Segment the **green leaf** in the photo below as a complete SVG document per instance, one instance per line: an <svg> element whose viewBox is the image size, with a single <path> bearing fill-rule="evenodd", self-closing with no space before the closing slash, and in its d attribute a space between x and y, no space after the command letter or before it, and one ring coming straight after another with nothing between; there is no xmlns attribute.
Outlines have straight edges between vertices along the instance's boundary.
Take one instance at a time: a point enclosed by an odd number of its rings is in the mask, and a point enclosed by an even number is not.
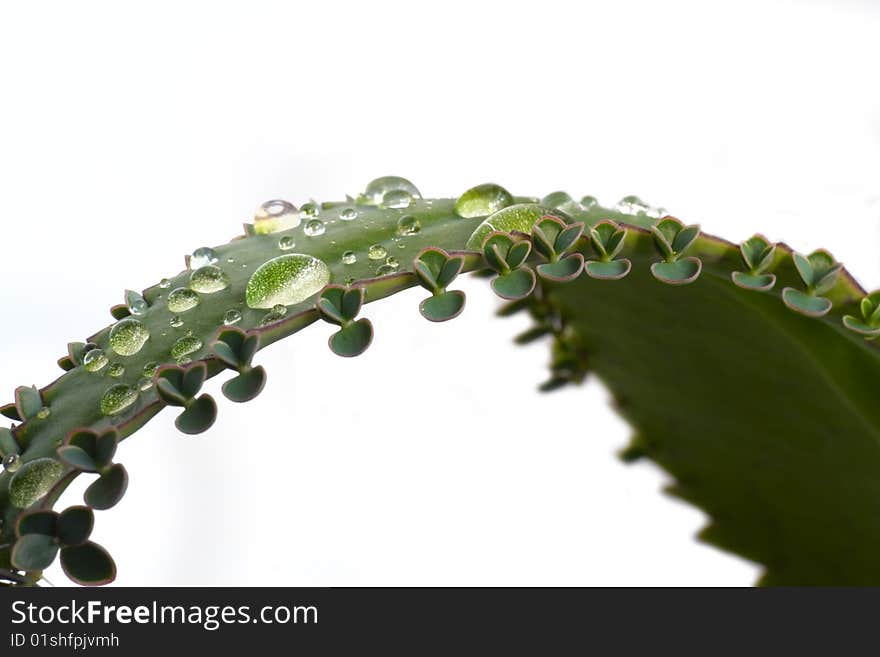
<svg viewBox="0 0 880 657"><path fill-rule="evenodd" d="M483 253L486 260L490 267L499 272L506 270L508 268L507 261L507 255L513 243L513 239L507 233L494 232L489 234L483 244Z"/></svg>
<svg viewBox="0 0 880 657"><path fill-rule="evenodd" d="M183 373L182 384L180 392L189 399L195 397L201 389L207 376L207 368L205 363L199 362L186 367Z"/></svg>
<svg viewBox="0 0 880 657"><path fill-rule="evenodd" d="M57 524L58 514L51 510L38 510L23 514L19 518L16 528L16 536L22 536L29 534L40 534L54 537L57 532Z"/></svg>
<svg viewBox="0 0 880 657"><path fill-rule="evenodd" d="M57 520L57 536L62 545L69 546L79 545L86 542L91 534L94 524L94 515L92 509L85 506L72 506L60 513Z"/></svg>
<svg viewBox="0 0 880 657"><path fill-rule="evenodd" d="M266 372L262 366L258 366L244 372L224 383L222 387L222 391L225 397L231 401L238 403L243 403L251 400L258 396L262 391L265 385L266 379Z"/></svg>
<svg viewBox="0 0 880 657"><path fill-rule="evenodd" d="M0 427L0 459L7 456L20 453L20 448L11 430L4 427Z"/></svg>
<svg viewBox="0 0 880 657"><path fill-rule="evenodd" d="M584 263L583 255L579 253L575 253L555 262L539 264L536 268L538 275L547 280L558 282L565 282L573 280L579 276L582 270Z"/></svg>
<svg viewBox="0 0 880 657"><path fill-rule="evenodd" d="M77 584L88 586L96 586L108 584L116 578L116 565L106 550L97 544L90 541L78 546L64 547L61 551L61 565L66 575Z"/></svg>
<svg viewBox="0 0 880 657"><path fill-rule="evenodd" d="M444 263L436 280L438 286L443 289L449 286L460 273L464 264L464 259L459 256L457 257L451 257Z"/></svg>
<svg viewBox="0 0 880 657"><path fill-rule="evenodd" d="M0 406L0 414L9 419L16 421L22 421L22 417L20 416L17 408L14 403L11 403Z"/></svg>
<svg viewBox="0 0 880 657"><path fill-rule="evenodd" d="M506 259L507 264L510 269L516 269L525 262L529 255L532 247L531 242L527 241L520 241L513 244L509 250Z"/></svg>
<svg viewBox="0 0 880 657"><path fill-rule="evenodd" d="M675 237L672 243L672 248L676 254L683 254L697 238L700 232L700 227L696 225L691 225L682 228Z"/></svg>
<svg viewBox="0 0 880 657"><path fill-rule="evenodd" d="M177 406L182 407L186 405L187 399L169 378L160 376L156 381L156 390L159 397L163 402L171 406Z"/></svg>
<svg viewBox="0 0 880 657"><path fill-rule="evenodd" d="M429 297L420 303L419 309L422 316L430 321L437 322L443 322L455 318L463 311L465 304L465 293L460 291L449 291L438 295Z"/></svg>
<svg viewBox="0 0 880 657"><path fill-rule="evenodd" d="M775 274L753 274L736 271L731 273L731 278L734 283L741 288L759 291L768 291L774 287L776 280Z"/></svg>
<svg viewBox="0 0 880 657"><path fill-rule="evenodd" d="M183 433L190 435L200 434L208 430L215 422L217 415L217 408L216 403L212 397L208 394L204 394L191 403L177 418L175 422L177 429Z"/></svg>
<svg viewBox="0 0 880 657"><path fill-rule="evenodd" d="M875 327L851 315L845 315L842 320L842 322L848 329L865 336L871 338L880 336L880 327Z"/></svg>
<svg viewBox="0 0 880 657"><path fill-rule="evenodd" d="M768 241L761 235L756 235L743 242L740 246L740 250L743 260L750 272L757 271L762 261L762 255L768 247Z"/></svg>
<svg viewBox="0 0 880 657"><path fill-rule="evenodd" d="M110 464L115 455L119 439L118 431L114 428L110 428L98 436L95 441L95 448L93 453L93 457L98 466L104 467Z"/></svg>
<svg viewBox="0 0 880 657"><path fill-rule="evenodd" d="M58 457L71 467L84 472L93 472L97 471L98 467L91 455L87 453L79 447L71 445L63 445L57 449Z"/></svg>
<svg viewBox="0 0 880 657"><path fill-rule="evenodd" d="M561 254L566 252L573 247L584 232L584 222L577 222L564 228L557 237L554 246L556 253Z"/></svg>
<svg viewBox="0 0 880 657"><path fill-rule="evenodd" d="M694 257L691 257L673 262L658 262L651 265L651 271L655 278L665 283L673 285L683 285L691 283L697 279L702 269L702 264L700 260Z"/></svg>
<svg viewBox="0 0 880 657"><path fill-rule="evenodd" d="M110 308L110 312L113 318L118 321L130 317L131 313L127 305L123 304L117 304Z"/></svg>
<svg viewBox="0 0 880 657"><path fill-rule="evenodd" d="M545 325L539 325L529 329L524 332L517 335L514 339L515 344L524 345L529 344L551 333L551 331L549 327Z"/></svg>
<svg viewBox="0 0 880 657"><path fill-rule="evenodd" d="M364 318L351 323L328 338L330 348L335 354L345 357L352 357L357 356L364 352L372 342L373 334L373 330L372 325L368 319Z"/></svg>
<svg viewBox="0 0 880 657"><path fill-rule="evenodd" d="M217 340L212 344L212 351L228 368L237 370L239 368L240 364L239 358L237 354L227 342Z"/></svg>
<svg viewBox="0 0 880 657"><path fill-rule="evenodd" d="M19 538L13 547L11 555L12 565L19 570L30 571L40 571L49 567L54 561L59 549L55 537L41 534L28 534Z"/></svg>
<svg viewBox="0 0 880 657"><path fill-rule="evenodd" d="M126 469L120 463L112 466L89 486L84 493L84 500L89 507L98 510L105 510L113 507L123 498L128 485L128 477Z"/></svg>
<svg viewBox="0 0 880 657"><path fill-rule="evenodd" d="M491 281L491 285L494 292L499 296L508 300L515 300L523 298L529 295L533 291L536 284L536 277L533 271L528 268L520 268L499 276Z"/></svg>
<svg viewBox="0 0 880 657"><path fill-rule="evenodd" d="M40 394L35 386L21 386L15 390L16 405L19 415L25 420L35 417L43 406L43 402Z"/></svg>
<svg viewBox="0 0 880 657"><path fill-rule="evenodd" d="M627 259L621 259L608 262L590 261L586 262L584 269L588 276L595 279L604 280L618 280L627 276L631 269L631 262Z"/></svg>
<svg viewBox="0 0 880 657"><path fill-rule="evenodd" d="M365 289L362 287L347 289L343 294L340 308L342 316L346 320L353 320L359 313L365 297Z"/></svg>
<svg viewBox="0 0 880 657"><path fill-rule="evenodd" d="M821 317L828 313L832 307L832 302L825 297L812 296L790 287L784 289L782 298L786 306L797 312L810 317Z"/></svg>
<svg viewBox="0 0 880 657"><path fill-rule="evenodd" d="M802 280L807 287L812 286L814 282L814 275L812 266L810 262L806 257L799 253L793 251L792 258L796 268Z"/></svg>

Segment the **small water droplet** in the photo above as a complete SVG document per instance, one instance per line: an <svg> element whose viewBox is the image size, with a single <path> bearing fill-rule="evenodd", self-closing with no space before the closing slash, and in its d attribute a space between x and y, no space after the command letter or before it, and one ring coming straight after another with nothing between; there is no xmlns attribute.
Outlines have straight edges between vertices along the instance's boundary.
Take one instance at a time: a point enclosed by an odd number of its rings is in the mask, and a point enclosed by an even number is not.
<svg viewBox="0 0 880 657"><path fill-rule="evenodd" d="M171 348L171 356L178 361L183 358L200 350L203 345L202 341L199 337L192 335L186 335L177 340Z"/></svg>
<svg viewBox="0 0 880 657"><path fill-rule="evenodd" d="M419 190L409 181L401 177L393 176L386 176L375 179L368 184L364 192L359 198L359 202L370 205L382 205L389 193L398 192L404 192L408 194L411 200L421 198Z"/></svg>
<svg viewBox="0 0 880 657"><path fill-rule="evenodd" d="M234 264L235 262L235 258L231 257L228 257L226 261L230 264Z"/></svg>
<svg viewBox="0 0 880 657"><path fill-rule="evenodd" d="M189 268L195 270L206 266L215 264L218 262L218 258L214 250L208 247L200 247L194 251L189 260Z"/></svg>
<svg viewBox="0 0 880 657"><path fill-rule="evenodd" d="M299 213L300 219L303 220L311 219L319 216L320 212L320 205L314 201L310 201L302 206Z"/></svg>
<svg viewBox="0 0 880 657"><path fill-rule="evenodd" d="M300 225L301 219L295 206L287 201L279 199L274 199L264 203L255 211L254 224L254 231L258 234L268 234L294 228Z"/></svg>
<svg viewBox="0 0 880 657"><path fill-rule="evenodd" d="M83 357L83 365L86 370L90 372L97 372L104 368L108 363L108 359L103 350L98 348L88 351Z"/></svg>
<svg viewBox="0 0 880 657"><path fill-rule="evenodd" d="M266 326L275 323L284 319L286 315L286 308L282 306L285 312L279 312L273 309L273 311L267 314L262 318L260 326Z"/></svg>
<svg viewBox="0 0 880 657"><path fill-rule="evenodd" d="M279 256L261 265L252 275L246 288L246 302L248 307L256 309L269 309L278 304L287 306L296 304L307 299L319 291L332 279L329 267L322 261L306 254L289 254Z"/></svg>
<svg viewBox="0 0 880 657"><path fill-rule="evenodd" d="M15 506L21 508L27 508L47 495L52 488L63 475L65 468L60 462L50 458L38 458L22 464L10 481L8 492L10 502Z"/></svg>
<svg viewBox="0 0 880 657"><path fill-rule="evenodd" d="M374 244L369 247L368 251L368 255L369 259L373 260L377 260L384 259L387 255L387 250L382 245L378 244Z"/></svg>
<svg viewBox="0 0 880 657"><path fill-rule="evenodd" d="M308 221L303 231L306 236L311 237L323 235L326 229L324 222L318 219L313 219Z"/></svg>
<svg viewBox="0 0 880 657"><path fill-rule="evenodd" d="M170 293L167 302L167 306L170 311L176 313L185 312L197 306L200 301L198 294L194 291L188 288L181 287L174 290Z"/></svg>
<svg viewBox="0 0 880 657"><path fill-rule="evenodd" d="M404 249L406 248L406 244L402 243L404 242L399 242L396 246L400 249Z"/></svg>
<svg viewBox="0 0 880 657"><path fill-rule="evenodd" d="M169 288L171 284L171 282L168 278L164 278L160 280L159 286L160 288L165 289Z"/></svg>
<svg viewBox="0 0 880 657"><path fill-rule="evenodd" d="M651 207L637 196L631 195L623 197L616 205L614 209L618 212L623 214L634 215L646 214Z"/></svg>
<svg viewBox="0 0 880 657"><path fill-rule="evenodd" d="M396 272L397 268L393 266L386 264L382 264L376 271L376 276L382 276L392 274Z"/></svg>
<svg viewBox="0 0 880 657"><path fill-rule="evenodd" d="M37 418L44 419L48 418L51 414L51 409L47 406L42 406L37 413Z"/></svg>
<svg viewBox="0 0 880 657"><path fill-rule="evenodd" d="M278 245L281 250L289 250L295 246L295 242L292 236L286 235L279 239Z"/></svg>
<svg viewBox="0 0 880 657"><path fill-rule="evenodd" d="M117 384L108 389L104 394L100 403L100 410L103 415L108 416L118 414L134 404L138 396L138 391L131 387L123 384Z"/></svg>
<svg viewBox="0 0 880 657"><path fill-rule="evenodd" d="M180 317L175 315L169 321L170 326L174 328L180 328L184 323Z"/></svg>
<svg viewBox="0 0 880 657"><path fill-rule="evenodd" d="M397 234L401 236L408 236L413 235L419 232L421 228L420 221L415 217L411 215L404 215L397 221Z"/></svg>
<svg viewBox="0 0 880 657"><path fill-rule="evenodd" d="M235 309L230 309L225 313L224 318L224 325L229 326L233 325L241 321L242 317L241 312Z"/></svg>
<svg viewBox="0 0 880 657"><path fill-rule="evenodd" d="M213 265L200 268L192 273L190 279L190 288L197 292L209 294L218 292L224 290L229 286L230 282L229 276L218 267Z"/></svg>
<svg viewBox="0 0 880 657"><path fill-rule="evenodd" d="M146 327L137 319L130 318L126 318L116 324L110 332L109 341L111 347L116 354L123 356L130 356L138 353L149 338L150 334Z"/></svg>
<svg viewBox="0 0 880 657"><path fill-rule="evenodd" d="M143 315L146 311L148 307L146 301L142 298L132 300L128 307L130 311L133 315L139 316Z"/></svg>
<svg viewBox="0 0 880 657"><path fill-rule="evenodd" d="M585 210L589 211L599 206L598 198L588 195L581 198L580 203Z"/></svg>
<svg viewBox="0 0 880 657"><path fill-rule="evenodd" d="M13 473L17 471L21 466L21 460L20 455L16 454L10 454L4 458L3 462L3 466L6 471Z"/></svg>
<svg viewBox="0 0 880 657"><path fill-rule="evenodd" d="M381 205L386 208L395 209L400 209L409 207L413 203L414 199L410 193L404 190L393 190L386 193L385 194Z"/></svg>
<svg viewBox="0 0 880 657"><path fill-rule="evenodd" d="M350 221L355 220L358 216L358 212L353 208L346 208L341 211L340 216L341 221Z"/></svg>
<svg viewBox="0 0 880 657"><path fill-rule="evenodd" d="M108 375L114 378L118 378L124 375L125 371L125 366L119 363L114 363L108 370Z"/></svg>
<svg viewBox="0 0 880 657"><path fill-rule="evenodd" d="M356 263L357 259L356 254L352 251L345 251L341 257L343 264L350 265Z"/></svg>
<svg viewBox="0 0 880 657"><path fill-rule="evenodd" d="M356 279L352 276L350 276L345 279L345 284L349 286L353 284L354 283Z"/></svg>
<svg viewBox="0 0 880 657"><path fill-rule="evenodd" d="M155 375L158 369L159 365L156 361L150 361L145 364L142 370L143 376L152 379Z"/></svg>
<svg viewBox="0 0 880 657"><path fill-rule="evenodd" d="M454 210L457 215L464 218L471 218L487 216L512 204L514 200L512 195L505 188L493 183L486 183L474 187L466 191L457 199Z"/></svg>
<svg viewBox="0 0 880 657"><path fill-rule="evenodd" d="M392 267L397 268L399 267L399 259L394 256L389 256L386 260L386 264Z"/></svg>

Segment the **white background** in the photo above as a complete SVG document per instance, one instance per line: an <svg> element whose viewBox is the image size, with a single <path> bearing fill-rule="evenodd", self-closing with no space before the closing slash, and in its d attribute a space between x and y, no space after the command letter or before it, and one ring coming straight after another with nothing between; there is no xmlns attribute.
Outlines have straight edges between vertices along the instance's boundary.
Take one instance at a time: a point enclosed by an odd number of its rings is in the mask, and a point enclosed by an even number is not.
<svg viewBox="0 0 880 657"><path fill-rule="evenodd" d="M411 177L425 196L454 196L477 182L496 181L518 194L594 194L607 204L631 192L732 241L760 230L803 251L826 245L869 287L880 285L880 84L880 11L872 2L545 2L536 3L290 2L4 2L0 7L0 277L0 385L6 402L16 384L47 384L66 343L109 323L108 306L122 301L123 288L141 289L182 268L184 252L229 240L264 199L340 199L381 174ZM515 349L509 342L527 320L491 318L496 302L482 282L469 281L465 316L439 327L417 317L418 290L366 308L378 331L367 355L351 361L334 357L324 346L330 327L318 325L260 355L271 376L265 394L244 408L223 402L217 426L201 437L181 437L166 412L124 445L121 456L133 480L120 506L99 514L95 537L117 557L120 584L419 585L748 585L756 578L756 566L694 542L704 515L661 494L666 477L651 465L622 466L614 456L630 431L607 407L607 394L597 383L541 397L533 389L545 374L546 345ZM564 407L578 403L578 421L553 423Z"/></svg>

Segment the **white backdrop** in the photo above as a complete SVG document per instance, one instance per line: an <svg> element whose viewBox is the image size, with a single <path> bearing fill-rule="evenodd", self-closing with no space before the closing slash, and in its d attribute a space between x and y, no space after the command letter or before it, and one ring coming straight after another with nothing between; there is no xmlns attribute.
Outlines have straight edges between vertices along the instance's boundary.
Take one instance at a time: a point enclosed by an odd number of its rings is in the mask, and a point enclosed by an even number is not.
<svg viewBox="0 0 880 657"><path fill-rule="evenodd" d="M880 285L880 86L876 82L880 12L872 2L445 2L186 3L5 2L0 10L0 216L3 250L0 259L0 390L52 380L65 344L105 325L124 288L141 289L182 268L184 252L227 241L266 198L335 200L383 174L406 175L428 196L454 196L473 184L494 180L518 194L594 194L607 204L631 192L729 240L742 240L758 230L802 250L828 246L868 288ZM514 349L508 339L526 326L526 319L493 319L496 303L484 284L470 280L465 316L438 327L418 318L417 291L365 308L377 328L375 343L361 359L337 359L325 347L329 327L317 325L260 355L271 377L264 395L245 407L222 402L219 423L203 437L182 437L164 413L124 446L120 454L133 479L121 505L99 515L95 536L117 557L120 584L437 585L747 585L756 579L756 566L693 541L704 515L659 493L666 477L651 465L623 466L614 456L630 432L607 406L607 393L596 383L544 397L533 390L545 373L546 345ZM541 421L575 400L588 426L546 429ZM437 400L419 395L409 383L418 367L430 367ZM494 435L505 408L535 409ZM438 402L455 410L455 427L438 423Z"/></svg>

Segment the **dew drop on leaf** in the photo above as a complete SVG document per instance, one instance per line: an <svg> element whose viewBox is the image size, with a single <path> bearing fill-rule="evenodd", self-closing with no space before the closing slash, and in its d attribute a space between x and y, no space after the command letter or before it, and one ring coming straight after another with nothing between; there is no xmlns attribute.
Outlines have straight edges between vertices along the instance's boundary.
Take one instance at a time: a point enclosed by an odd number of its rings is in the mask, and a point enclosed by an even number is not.
<svg viewBox="0 0 880 657"><path fill-rule="evenodd" d="M301 254L290 254L279 256L261 265L251 276L246 289L246 302L248 307L256 309L270 309L279 304L287 306L296 304L312 296L330 282L331 274L329 267L322 261L309 255Z"/></svg>
<svg viewBox="0 0 880 657"><path fill-rule="evenodd" d="M131 318L125 318L114 326L110 333L109 340L110 345L114 352L122 356L130 356L138 353L150 337L149 331L139 320Z"/></svg>

